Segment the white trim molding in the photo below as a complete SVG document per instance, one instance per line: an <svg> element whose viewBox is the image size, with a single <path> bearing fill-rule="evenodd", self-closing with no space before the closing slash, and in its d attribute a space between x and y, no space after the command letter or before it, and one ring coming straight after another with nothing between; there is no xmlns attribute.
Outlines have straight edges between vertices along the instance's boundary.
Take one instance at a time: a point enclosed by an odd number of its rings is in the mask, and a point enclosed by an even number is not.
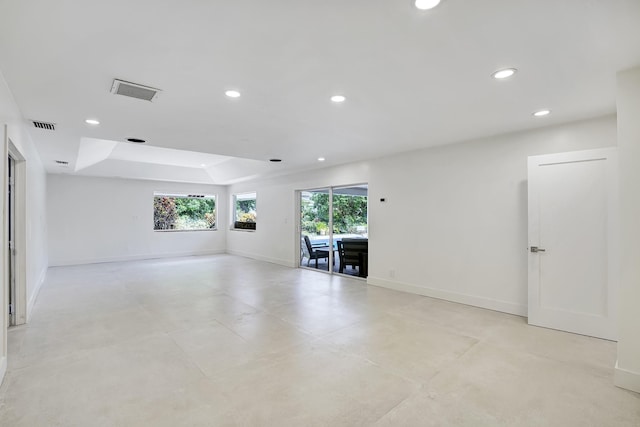
<svg viewBox="0 0 640 427"><path fill-rule="evenodd" d="M0 385L2 385L4 379L6 374L7 368L7 357L1 357L0 360Z"/></svg>
<svg viewBox="0 0 640 427"><path fill-rule="evenodd" d="M48 268L44 268L38 278L35 287L29 300L27 304L26 320L27 324L31 318L34 306L40 291L45 280Z"/></svg>
<svg viewBox="0 0 640 427"><path fill-rule="evenodd" d="M279 259L275 258L267 257L242 251L230 250L225 251L227 254L239 256L256 260L261 261L267 262L292 268L296 268L297 267L296 263L290 260Z"/></svg>
<svg viewBox="0 0 640 427"><path fill-rule="evenodd" d="M51 263L50 267L68 266L116 262L121 262L156 259L185 257L194 256L201 256L225 254L226 250L212 250L210 251L202 251L174 253L152 254L134 255L118 257L91 258L87 259L77 259L58 261Z"/></svg>
<svg viewBox="0 0 640 427"><path fill-rule="evenodd" d="M614 371L614 384L618 387L640 393L640 373L629 371L619 367L617 360Z"/></svg>
<svg viewBox="0 0 640 427"><path fill-rule="evenodd" d="M511 314L526 317L527 315L527 306L484 297L458 293L399 282L369 276L367 279L367 284L414 294L435 298L468 305Z"/></svg>

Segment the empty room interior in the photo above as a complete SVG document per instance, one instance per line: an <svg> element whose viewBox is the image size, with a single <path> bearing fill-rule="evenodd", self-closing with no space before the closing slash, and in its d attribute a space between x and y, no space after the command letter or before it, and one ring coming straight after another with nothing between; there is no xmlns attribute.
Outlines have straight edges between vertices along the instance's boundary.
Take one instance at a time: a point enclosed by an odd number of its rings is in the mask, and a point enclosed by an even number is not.
<svg viewBox="0 0 640 427"><path fill-rule="evenodd" d="M640 121L640 0L486 1L439 0L335 1L113 1L0 0L0 121L4 158L0 166L2 189L2 291L0 295L0 426L640 426Z"/></svg>

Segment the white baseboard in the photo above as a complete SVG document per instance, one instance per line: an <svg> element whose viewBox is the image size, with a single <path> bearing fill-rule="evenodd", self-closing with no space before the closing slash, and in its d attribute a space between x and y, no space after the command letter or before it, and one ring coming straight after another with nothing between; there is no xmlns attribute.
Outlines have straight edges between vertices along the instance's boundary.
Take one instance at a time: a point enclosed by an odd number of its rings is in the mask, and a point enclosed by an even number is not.
<svg viewBox="0 0 640 427"><path fill-rule="evenodd" d="M366 279L368 284L409 293L436 298L478 307L520 316L527 317L527 307L522 305L489 298L476 296L437 289L430 288L404 283L392 281L385 279L370 276Z"/></svg>
<svg viewBox="0 0 640 427"><path fill-rule="evenodd" d="M28 323L31 317L32 311L40 291L45 279L48 268L49 267L45 267L42 271L37 281L34 289L30 298L27 303L26 323Z"/></svg>
<svg viewBox="0 0 640 427"><path fill-rule="evenodd" d="M1 357L0 360L0 385L1 385L4 379L7 369L7 357Z"/></svg>
<svg viewBox="0 0 640 427"><path fill-rule="evenodd" d="M205 256L210 255L225 254L226 250L211 250L209 251L203 251L183 252L173 253L151 254L132 255L117 257L92 258L84 259L78 259L55 261L50 264L50 267L66 266L92 264L102 263L119 262L154 259L195 256Z"/></svg>
<svg viewBox="0 0 640 427"><path fill-rule="evenodd" d="M623 369L618 366L617 360L614 371L614 384L619 387L639 393L640 393L640 373L630 371Z"/></svg>
<svg viewBox="0 0 640 427"><path fill-rule="evenodd" d="M260 255L241 251L231 250L226 250L228 254L234 255L266 262L293 268L295 268L298 266L293 261L267 257Z"/></svg>

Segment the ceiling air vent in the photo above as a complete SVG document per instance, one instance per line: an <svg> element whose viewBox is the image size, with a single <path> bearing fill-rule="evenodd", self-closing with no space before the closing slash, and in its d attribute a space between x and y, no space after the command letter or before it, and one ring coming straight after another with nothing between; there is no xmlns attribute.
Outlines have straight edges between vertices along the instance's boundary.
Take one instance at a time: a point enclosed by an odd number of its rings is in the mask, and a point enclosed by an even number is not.
<svg viewBox="0 0 640 427"><path fill-rule="evenodd" d="M115 78L111 89L111 93L130 97L148 101L152 101L156 99L160 91L159 89L154 88L138 84L117 79Z"/></svg>
<svg viewBox="0 0 640 427"><path fill-rule="evenodd" d="M55 163L62 167L68 167L69 163L68 161L56 160L55 159Z"/></svg>
<svg viewBox="0 0 640 427"><path fill-rule="evenodd" d="M38 121L33 120L35 121L32 121L35 128L49 130L55 131L55 125L54 123L50 123Z"/></svg>

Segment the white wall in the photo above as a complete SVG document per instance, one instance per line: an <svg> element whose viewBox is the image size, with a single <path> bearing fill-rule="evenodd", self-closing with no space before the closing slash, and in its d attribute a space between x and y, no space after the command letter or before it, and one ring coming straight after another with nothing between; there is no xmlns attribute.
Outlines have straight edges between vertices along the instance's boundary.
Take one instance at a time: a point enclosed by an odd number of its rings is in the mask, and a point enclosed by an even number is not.
<svg viewBox="0 0 640 427"><path fill-rule="evenodd" d="M27 307L26 315L28 318L45 276L48 265L47 252L46 193L46 175L38 154L25 128L25 122L2 75L0 73L0 134L4 145L9 138L25 161L26 170L25 175L26 181L24 189L25 201L25 217L21 219L25 226L24 242L17 242L17 250L26 261L24 268L26 291L23 302ZM2 338L0 345L0 381L6 367L8 314L6 309L7 305L7 288L0 293L0 311L3 315L0 320L0 334ZM7 238L4 225L0 230L2 245L0 252L3 265L3 279L7 271L5 262L6 256ZM2 194L6 193L6 183L4 179L6 172L6 159L0 163L0 172L2 189ZM6 219L6 212L3 211L3 225ZM7 136L3 133L6 124ZM27 319L17 319L22 322Z"/></svg>
<svg viewBox="0 0 640 427"><path fill-rule="evenodd" d="M616 117L607 118L494 137L414 152L377 162L372 169L370 185L371 204L370 211L371 244L369 282L380 285L522 315L527 314L527 156L595 148L616 145ZM388 199L386 203L379 203L380 196Z"/></svg>
<svg viewBox="0 0 640 427"><path fill-rule="evenodd" d="M99 178L49 174L48 179L49 254L50 265L67 265L175 256L199 255L226 252L226 228L220 225L227 223L227 195L226 188L219 186L110 178ZM193 194L217 194L218 231L153 232L153 193L161 192Z"/></svg>
<svg viewBox="0 0 640 427"><path fill-rule="evenodd" d="M596 148L616 145L616 118L611 116L593 120L416 151L387 158L261 181L231 186L229 193L255 190L258 194L258 231L254 233L230 232L228 236L228 252L290 265L295 263L296 245L294 189L369 182L369 283L522 315L526 315L527 285L527 156ZM268 204L260 204L261 199L268 200ZM386 197L385 204L378 200Z"/></svg>
<svg viewBox="0 0 640 427"><path fill-rule="evenodd" d="M13 138L9 130L10 138L18 148L25 158L26 164L26 197L25 201L26 219L25 227L26 235L25 259L26 263L26 296L27 306L26 319L17 319L18 324L28 321L40 288L44 282L48 266L47 236L48 232L46 206L47 194L46 196L47 175L33 144L20 144L15 142L23 140L19 138Z"/></svg>
<svg viewBox="0 0 640 427"><path fill-rule="evenodd" d="M620 323L618 349L618 357L615 375L615 382L618 386L640 392L640 244L640 167L640 67L618 74L617 104L618 114L618 138L620 163L621 237L621 279L619 319Z"/></svg>

